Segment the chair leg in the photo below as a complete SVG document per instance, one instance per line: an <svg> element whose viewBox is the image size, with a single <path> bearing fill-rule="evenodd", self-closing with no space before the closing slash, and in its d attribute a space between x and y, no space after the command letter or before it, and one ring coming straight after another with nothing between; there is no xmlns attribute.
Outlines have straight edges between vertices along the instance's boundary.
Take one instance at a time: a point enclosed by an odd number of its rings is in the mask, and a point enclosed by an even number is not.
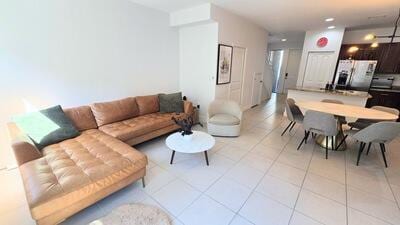
<svg viewBox="0 0 400 225"><path fill-rule="evenodd" d="M293 122L292 126L290 127L289 132L291 132L294 127L296 123L297 122Z"/></svg>
<svg viewBox="0 0 400 225"><path fill-rule="evenodd" d="M359 164L360 158L363 150L366 144L362 142L360 142L360 146L358 154L357 161L356 165L358 166Z"/></svg>
<svg viewBox="0 0 400 225"><path fill-rule="evenodd" d="M334 145L334 138L332 135L331 140L331 146L332 150L336 150L336 147Z"/></svg>
<svg viewBox="0 0 400 225"><path fill-rule="evenodd" d="M304 143L307 144L308 137L307 132L308 131L304 131Z"/></svg>
<svg viewBox="0 0 400 225"><path fill-rule="evenodd" d="M304 137L297 148L298 151L303 143L303 141L304 143L307 138L309 136L307 134L311 133L308 131L309 132L305 131L305 136Z"/></svg>
<svg viewBox="0 0 400 225"><path fill-rule="evenodd" d="M371 147L372 142L371 144L371 141L368 145L366 155L368 155Z"/></svg>
<svg viewBox="0 0 400 225"><path fill-rule="evenodd" d="M145 184L145 177L142 177L142 186L144 189L146 185Z"/></svg>
<svg viewBox="0 0 400 225"><path fill-rule="evenodd" d="M311 132L309 132L308 131L306 140L308 140L309 137Z"/></svg>
<svg viewBox="0 0 400 225"><path fill-rule="evenodd" d="M348 136L349 135L345 135L343 139L341 141L336 147L335 150L338 150L341 145L345 142L345 140Z"/></svg>
<svg viewBox="0 0 400 225"><path fill-rule="evenodd" d="M328 145L329 141L328 140L328 136L326 136L325 139L326 143L325 144L325 150L326 150L325 154L325 158L328 159Z"/></svg>
<svg viewBox="0 0 400 225"><path fill-rule="evenodd" d="M293 123L292 120L289 124L284 130L281 135L282 137L285 133L289 128L292 124Z"/></svg>
<svg viewBox="0 0 400 225"><path fill-rule="evenodd" d="M385 165L386 169L388 167L387 164L385 153L386 151L384 143L380 143L380 147L381 149L382 155Z"/></svg>
<svg viewBox="0 0 400 225"><path fill-rule="evenodd" d="M305 142L307 145L307 142L311 132L307 132L305 133L306 137Z"/></svg>

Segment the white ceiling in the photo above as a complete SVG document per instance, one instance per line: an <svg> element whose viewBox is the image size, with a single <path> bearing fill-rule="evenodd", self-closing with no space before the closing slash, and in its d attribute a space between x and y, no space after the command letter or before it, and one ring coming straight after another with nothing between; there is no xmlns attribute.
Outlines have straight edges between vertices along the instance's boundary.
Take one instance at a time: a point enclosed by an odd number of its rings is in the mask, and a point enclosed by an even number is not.
<svg viewBox="0 0 400 225"><path fill-rule="evenodd" d="M328 25L332 25L346 27L355 27L386 24L393 24L400 7L400 0L131 0L131 1L153 8L167 12L169 12L194 6L202 3L209 2L242 16L256 23L265 28L272 33L284 36L287 33L296 33L303 32L307 30L326 28ZM329 17L334 17L335 21L328 23L323 20ZM370 19L367 17L377 17Z"/></svg>

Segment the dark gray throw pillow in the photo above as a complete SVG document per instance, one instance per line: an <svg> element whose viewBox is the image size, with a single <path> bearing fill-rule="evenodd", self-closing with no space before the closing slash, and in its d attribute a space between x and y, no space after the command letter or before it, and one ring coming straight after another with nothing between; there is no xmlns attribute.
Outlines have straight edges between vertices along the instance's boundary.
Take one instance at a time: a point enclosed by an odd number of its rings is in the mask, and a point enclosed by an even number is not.
<svg viewBox="0 0 400 225"><path fill-rule="evenodd" d="M180 113L184 112L183 106L182 93L180 92L176 93L168 94L159 94L159 98L160 112L163 113Z"/></svg>
<svg viewBox="0 0 400 225"><path fill-rule="evenodd" d="M33 141L38 148L41 149L49 145L60 142L67 139L73 138L79 135L79 131L75 127L71 121L65 114L60 105L53 107L19 116L13 118L14 121L20 129L26 133Z"/></svg>

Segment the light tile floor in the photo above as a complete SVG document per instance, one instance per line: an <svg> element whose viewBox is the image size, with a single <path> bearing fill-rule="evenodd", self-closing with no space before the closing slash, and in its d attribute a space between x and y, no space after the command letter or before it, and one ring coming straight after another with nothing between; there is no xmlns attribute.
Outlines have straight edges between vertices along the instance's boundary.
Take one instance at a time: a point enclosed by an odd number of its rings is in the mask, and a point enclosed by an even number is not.
<svg viewBox="0 0 400 225"><path fill-rule="evenodd" d="M170 215L173 224L186 225L246 225L250 224L295 225L333 224L338 225L395 225L400 224L400 138L389 144L387 155L390 167L385 169L377 146L374 146L369 155L363 155L359 167L355 166L357 143L350 140L346 151L330 152L328 161L324 157L324 150L310 141L297 152L296 148L302 137L303 131L299 125L281 138L280 133L288 123L282 115L284 96L276 96L270 101L244 113L242 136L236 138L216 138L217 142L214 148L209 152L210 166L205 166L204 154L176 154L174 166L169 164L171 151L164 144L165 136L135 147L147 155L150 161L146 178L147 186L143 189L139 181L112 195L63 222L64 225L73 224L85 224L105 215L113 209L123 204L139 202L159 206ZM35 224L30 217L18 170L0 171L0 224L15 224L22 225Z"/></svg>

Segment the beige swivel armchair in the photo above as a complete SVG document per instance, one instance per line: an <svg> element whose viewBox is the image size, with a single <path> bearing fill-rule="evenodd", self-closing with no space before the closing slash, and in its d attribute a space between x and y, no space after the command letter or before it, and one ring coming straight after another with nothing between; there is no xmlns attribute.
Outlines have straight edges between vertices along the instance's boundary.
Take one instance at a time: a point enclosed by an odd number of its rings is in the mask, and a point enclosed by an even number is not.
<svg viewBox="0 0 400 225"><path fill-rule="evenodd" d="M240 135L240 131L242 119L242 112L240 107L237 102L226 100L215 100L209 104L207 122L208 133L215 136L223 136L232 137Z"/></svg>

